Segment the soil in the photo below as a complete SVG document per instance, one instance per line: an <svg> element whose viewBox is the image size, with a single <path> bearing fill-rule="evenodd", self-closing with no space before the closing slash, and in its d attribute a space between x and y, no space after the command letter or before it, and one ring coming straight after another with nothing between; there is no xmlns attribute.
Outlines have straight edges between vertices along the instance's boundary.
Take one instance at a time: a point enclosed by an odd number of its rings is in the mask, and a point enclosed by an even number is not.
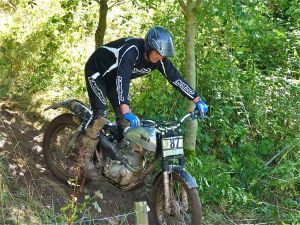
<svg viewBox="0 0 300 225"><path fill-rule="evenodd" d="M77 204L79 208L85 200L87 195L94 197L93 202L89 203L89 209L86 213L90 214L93 221L91 224L135 224L133 215L125 216L134 211L134 202L147 201L148 206L151 198L149 184L147 184L134 191L122 191L105 180L95 181L87 183L83 194L75 193L71 186L63 183L55 177L47 167L43 158L42 146L43 134L45 126L40 123L35 123L33 119L29 117L9 104L1 103L0 108L0 157L8 163L10 173L14 180L15 184L24 186L25 190L37 199L35 200L41 203L44 207L53 208L58 214L60 209L70 203L74 196L78 199ZM149 219L149 224L152 224L151 211L148 213Z"/></svg>

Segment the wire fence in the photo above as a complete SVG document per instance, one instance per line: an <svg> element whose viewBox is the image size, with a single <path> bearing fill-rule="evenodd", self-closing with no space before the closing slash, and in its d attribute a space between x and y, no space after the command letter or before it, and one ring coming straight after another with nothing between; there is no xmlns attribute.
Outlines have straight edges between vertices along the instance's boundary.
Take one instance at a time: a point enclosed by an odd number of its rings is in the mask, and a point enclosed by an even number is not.
<svg viewBox="0 0 300 225"><path fill-rule="evenodd" d="M118 215L109 217L105 217L97 218L96 217L92 218L84 216L77 220L71 223L74 225L102 225L103 224L108 225L106 224L113 225L149 225L148 216L148 207L146 202L136 202L134 203L135 207L135 210L131 212ZM131 216L134 217L134 224L127 218ZM47 224L41 224L44 225L58 225L58 223L45 223ZM69 225L68 221L65 223L59 223L61 225Z"/></svg>

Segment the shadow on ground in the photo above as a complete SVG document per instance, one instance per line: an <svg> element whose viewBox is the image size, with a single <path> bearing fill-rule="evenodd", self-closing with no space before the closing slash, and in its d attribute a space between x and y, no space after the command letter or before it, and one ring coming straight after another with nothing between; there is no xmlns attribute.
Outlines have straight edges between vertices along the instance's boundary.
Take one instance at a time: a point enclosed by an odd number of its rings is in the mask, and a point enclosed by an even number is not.
<svg viewBox="0 0 300 225"><path fill-rule="evenodd" d="M7 179L2 179L0 181L8 180L7 183L3 184L0 190L1 194L7 192L12 200L14 208L25 212L25 218L28 213L30 203L46 209L53 210L53 214L57 214L61 213L61 209L69 205L74 196L74 193L71 187L60 182L48 169L43 159L42 144L44 126L40 125L28 120L26 116L17 110L4 103L0 103L0 160L2 169L1 172L6 171L5 175ZM87 196L92 196L101 193L102 198L97 201L97 208L94 201L89 208L89 219L95 224L119 224L121 220L123 224L134 224L134 216L129 214L134 211L134 202L141 201L148 201L150 198L149 189L144 186L134 191L128 192L122 191L103 179L102 181L94 181L87 184L84 193L78 197L80 204L84 203ZM6 218L11 218L10 222L12 222L11 208L9 208L9 204L4 205L2 202L2 207L6 208ZM151 214L149 213L150 225L151 223ZM21 193L27 198L21 198ZM8 222L0 221L1 224ZM18 199L22 199L19 203ZM30 218L24 219L28 221ZM15 224L19 223L15 221Z"/></svg>

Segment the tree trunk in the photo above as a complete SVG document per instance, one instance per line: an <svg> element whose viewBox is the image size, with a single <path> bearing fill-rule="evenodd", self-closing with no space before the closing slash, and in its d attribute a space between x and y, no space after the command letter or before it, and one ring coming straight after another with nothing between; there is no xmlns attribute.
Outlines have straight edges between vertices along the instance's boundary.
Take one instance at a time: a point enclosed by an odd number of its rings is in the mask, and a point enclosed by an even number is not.
<svg viewBox="0 0 300 225"><path fill-rule="evenodd" d="M184 42L185 50L185 77L188 83L190 84L192 88L196 89L196 80L195 59L195 45L196 29L195 8L197 4L196 1L200 0L191 1L193 0L187 0L185 5L182 0L179 0L180 4L182 7L185 18L185 38ZM192 156L195 155L196 143L196 137L198 126L197 120L189 120L186 125L186 130L184 140L184 148L188 156ZM191 101L186 101L186 110L189 112L195 108L195 104Z"/></svg>
<svg viewBox="0 0 300 225"><path fill-rule="evenodd" d="M99 16L98 25L95 34L95 46L96 50L99 46L103 45L103 42L105 34L106 29L108 6L107 2L109 1L107 0L99 0L96 2L100 5L99 12Z"/></svg>

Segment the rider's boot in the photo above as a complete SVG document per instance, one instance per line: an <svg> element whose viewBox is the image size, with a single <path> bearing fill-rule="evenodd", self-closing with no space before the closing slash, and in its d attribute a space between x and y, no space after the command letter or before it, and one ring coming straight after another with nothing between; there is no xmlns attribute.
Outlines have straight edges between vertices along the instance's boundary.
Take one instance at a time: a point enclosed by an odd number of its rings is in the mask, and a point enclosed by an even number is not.
<svg viewBox="0 0 300 225"><path fill-rule="evenodd" d="M82 135L81 141L82 145L80 148L80 152L79 163L82 170L82 175L87 177L91 179L98 179L99 175L93 161L94 152L95 152L98 141L97 135L99 131L103 128L106 122L106 118L99 118L94 121L92 125L87 128L84 135Z"/></svg>

